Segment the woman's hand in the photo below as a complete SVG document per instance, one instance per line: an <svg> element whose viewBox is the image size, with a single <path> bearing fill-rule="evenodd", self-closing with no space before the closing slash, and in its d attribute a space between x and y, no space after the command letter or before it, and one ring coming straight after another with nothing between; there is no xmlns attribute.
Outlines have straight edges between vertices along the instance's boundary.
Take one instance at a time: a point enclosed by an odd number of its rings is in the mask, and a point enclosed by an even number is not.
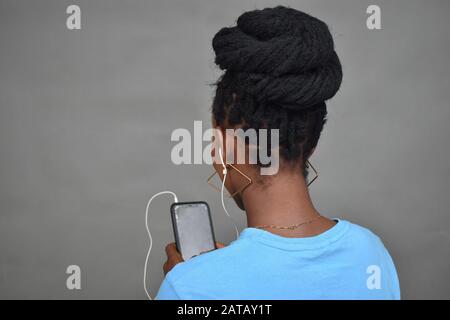
<svg viewBox="0 0 450 320"><path fill-rule="evenodd" d="M167 261L165 262L163 266L164 274L166 274L177 264L184 261L181 255L177 250L176 245L175 243L171 243L166 246ZM221 243L217 242L216 243L217 250L218 249L225 247L225 245Z"/></svg>

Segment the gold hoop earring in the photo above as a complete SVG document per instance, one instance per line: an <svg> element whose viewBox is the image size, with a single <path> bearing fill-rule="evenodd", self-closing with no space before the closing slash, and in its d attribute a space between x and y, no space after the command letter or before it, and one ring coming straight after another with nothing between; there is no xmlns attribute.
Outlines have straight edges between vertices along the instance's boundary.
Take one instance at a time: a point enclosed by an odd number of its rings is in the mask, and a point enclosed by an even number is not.
<svg viewBox="0 0 450 320"><path fill-rule="evenodd" d="M236 191L232 194L228 194L227 196L231 198L232 197L239 193L243 192L246 188L252 184L252 179L232 164L228 164L226 165L228 172L228 173L233 169L238 172L238 173L248 181L248 183L237 191ZM221 192L221 188L215 186L212 182L213 177L217 174L217 171L215 171L208 177L207 181L208 185L209 185L214 189L219 192Z"/></svg>
<svg viewBox="0 0 450 320"><path fill-rule="evenodd" d="M311 168L315 174L314 178L307 183L307 187L309 187L318 177L318 172L314 167L309 161L308 159L306 163L306 168Z"/></svg>

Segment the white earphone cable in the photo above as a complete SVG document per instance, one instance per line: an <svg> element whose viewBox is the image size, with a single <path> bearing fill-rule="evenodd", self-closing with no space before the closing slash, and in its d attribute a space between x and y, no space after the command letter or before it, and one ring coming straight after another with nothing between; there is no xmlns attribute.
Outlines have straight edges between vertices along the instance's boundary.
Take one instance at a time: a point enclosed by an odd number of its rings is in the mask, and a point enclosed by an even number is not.
<svg viewBox="0 0 450 320"><path fill-rule="evenodd" d="M235 229L236 233L236 240L239 236L239 231L236 222L233 217L229 214L225 206L224 201L224 188L228 171L224 162L221 149L219 146L219 154L220 158L223 168L223 175L224 175L221 188L221 202L224 210L227 216L231 219Z"/></svg>
<svg viewBox="0 0 450 320"><path fill-rule="evenodd" d="M162 191L153 195L149 200L146 207L145 216L145 224L147 232L149 239L149 249L148 249L144 265L143 285L145 292L149 300L153 300L149 293L147 289L147 271L150 254L152 249L153 241L152 237L148 223L149 210L151 202L157 197L164 194L172 194L175 203L179 201L175 193L171 191ZM221 200L222 206L227 216L232 220L236 233L236 238L240 237L239 236L239 231L236 223L234 219L228 212L225 206L224 199L224 191L226 179L228 171L224 162L222 155L221 149L219 147L219 152L220 158L223 168L223 175L224 175L221 188Z"/></svg>
<svg viewBox="0 0 450 320"><path fill-rule="evenodd" d="M147 267L152 247L153 242L150 230L148 223L148 219L150 203L151 203L153 199L161 195L166 194L170 194L173 196L175 204L177 201L178 203L178 199L175 193L171 191L162 191L152 196L149 200L146 207L145 218L145 224L147 231L147 232L149 239L149 247L145 261L144 266L144 270L143 283L145 292L150 301L152 299L147 289L146 279L147 275Z"/></svg>

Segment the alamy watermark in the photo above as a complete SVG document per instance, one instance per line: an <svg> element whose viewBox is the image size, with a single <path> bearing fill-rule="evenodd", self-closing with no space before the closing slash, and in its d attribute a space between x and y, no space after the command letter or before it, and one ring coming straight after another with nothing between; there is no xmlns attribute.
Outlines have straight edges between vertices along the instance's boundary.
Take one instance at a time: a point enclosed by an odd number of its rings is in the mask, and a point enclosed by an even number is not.
<svg viewBox="0 0 450 320"><path fill-rule="evenodd" d="M66 286L68 290L81 290L81 268L77 265L69 265L66 270L66 274L70 275L66 278Z"/></svg>
<svg viewBox="0 0 450 320"><path fill-rule="evenodd" d="M370 15L366 18L366 25L369 30L380 30L381 28L381 10L379 6L377 5L369 5L366 10L366 13Z"/></svg>
<svg viewBox="0 0 450 320"><path fill-rule="evenodd" d="M369 265L366 270L366 273L369 275L366 281L366 285L369 290L377 290L381 289L381 268L377 265Z"/></svg>
<svg viewBox="0 0 450 320"><path fill-rule="evenodd" d="M222 154L223 159L226 164L261 164L260 171L261 175L273 175L277 173L279 168L279 129L244 129L225 129L226 143L226 154ZM175 165L188 164L204 164L221 163L219 151L221 148L224 139L221 129L210 128L203 131L202 121L194 121L194 126L193 135L188 129L182 128L174 129L171 135L171 141L178 143L171 149L171 160ZM204 142L208 142L207 146L203 147Z"/></svg>
<svg viewBox="0 0 450 320"><path fill-rule="evenodd" d="M68 16L66 19L66 26L68 30L80 30L81 28L81 10L79 6L77 5L69 5L66 9L66 14L67 12Z"/></svg>

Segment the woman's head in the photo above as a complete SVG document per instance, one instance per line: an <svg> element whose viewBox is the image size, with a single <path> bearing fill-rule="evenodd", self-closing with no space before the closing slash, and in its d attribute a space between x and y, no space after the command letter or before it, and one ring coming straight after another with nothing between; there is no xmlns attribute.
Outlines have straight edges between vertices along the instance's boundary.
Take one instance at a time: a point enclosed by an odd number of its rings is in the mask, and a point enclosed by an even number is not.
<svg viewBox="0 0 450 320"><path fill-rule="evenodd" d="M342 78L341 65L334 49L333 39L325 23L305 13L289 8L279 7L250 11L243 14L237 19L237 26L224 28L214 36L213 47L216 55L215 62L225 72L218 81L212 109L214 124L222 129L238 127L245 129L279 129L279 156L282 164L295 167L306 176L306 161L316 146L321 132L326 120L327 111L325 101L333 97L339 88Z"/></svg>

